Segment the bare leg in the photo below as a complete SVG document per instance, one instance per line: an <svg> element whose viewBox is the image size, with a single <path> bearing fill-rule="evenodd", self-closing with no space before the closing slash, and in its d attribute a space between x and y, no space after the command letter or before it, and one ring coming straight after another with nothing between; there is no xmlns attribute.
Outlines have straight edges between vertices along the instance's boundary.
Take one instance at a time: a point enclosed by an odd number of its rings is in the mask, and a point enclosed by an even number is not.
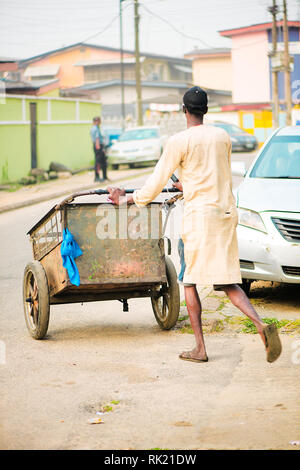
<svg viewBox="0 0 300 470"><path fill-rule="evenodd" d="M190 321L195 337L196 344L195 348L187 353L182 353L182 356L189 354L190 358L205 361L207 360L207 356L205 346L203 335L201 315L202 311L201 302L197 290L195 286L184 287L185 294L185 298Z"/></svg>
<svg viewBox="0 0 300 470"><path fill-rule="evenodd" d="M243 290L240 286L236 284L232 284L222 288L228 296L233 305L237 307L243 313L253 322L257 329L257 330L261 337L264 344L266 344L265 337L264 332L263 334L263 329L266 325L262 321L250 302L247 296Z"/></svg>

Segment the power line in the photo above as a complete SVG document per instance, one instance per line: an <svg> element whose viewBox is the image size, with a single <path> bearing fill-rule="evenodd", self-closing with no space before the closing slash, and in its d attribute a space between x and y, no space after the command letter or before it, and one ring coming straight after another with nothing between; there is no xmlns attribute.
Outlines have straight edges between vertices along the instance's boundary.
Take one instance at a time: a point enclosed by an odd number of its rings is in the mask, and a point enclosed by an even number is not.
<svg viewBox="0 0 300 470"><path fill-rule="evenodd" d="M19 3L15 3L10 0L8 4L1 4L0 6L1 12L6 9L20 9L23 5L27 12L34 11L44 11L48 9L53 10L53 7L58 7L60 11L64 10L68 12L69 11L75 11L93 8L103 9L103 6L111 6L111 0L103 5L103 0L102 0L100 4L98 0L90 5L85 2L82 2L82 5L74 5L74 2L72 1L67 5L63 2L59 0L56 4L52 1L48 3L43 3L43 5L35 3L36 4L26 2L25 6L23 2Z"/></svg>
<svg viewBox="0 0 300 470"><path fill-rule="evenodd" d="M215 48L198 37L194 37L186 34L181 31L175 26L167 20L159 15L153 12L147 7L143 4L140 5L147 11L147 12L153 16L158 18L172 28L172 29L183 37L187 38L188 39L196 40L203 44L204 45L209 48Z"/></svg>
<svg viewBox="0 0 300 470"><path fill-rule="evenodd" d="M119 13L114 17L113 17L111 21L101 30L99 30L91 35L80 41L77 41L75 42L84 43L90 40L91 39L96 37L102 34L111 27L112 24L120 17L120 13ZM22 43L15 42L11 42L8 44L13 45L24 45L24 40ZM123 7L123 11L127 8L132 5L132 1L131 3L129 3ZM41 42L44 44L49 43L49 41L43 42L45 41Z"/></svg>
<svg viewBox="0 0 300 470"><path fill-rule="evenodd" d="M120 15L120 13L118 13L107 25L105 28L92 35L91 35L85 39L79 42L85 42L93 38L102 34L113 24L116 19L119 19ZM132 5L132 2L127 4L123 7L123 11L125 11L128 7Z"/></svg>
<svg viewBox="0 0 300 470"><path fill-rule="evenodd" d="M21 16L17 16L13 14L0 12L2 17L6 17L13 20L20 20L25 24L35 24L46 23L50 24L51 22L52 26L55 20L55 22L60 21L60 22L64 23L66 22L66 18L60 15L56 17L49 18L44 16L43 18L39 17L35 17L29 16L25 17ZM73 22L77 22L81 23L83 21L95 21L97 20L97 16L100 16L100 12L99 15L95 15L92 17L84 18L86 17L75 18L69 17L69 20ZM50 18L50 22L49 21Z"/></svg>
<svg viewBox="0 0 300 470"><path fill-rule="evenodd" d="M111 27L112 24L119 18L120 14L119 13L114 17L113 17L109 23L102 29L97 31L97 32L90 35L84 39L80 41L76 41L82 43L89 41L89 40L102 34ZM123 9L123 11L127 8L132 5L132 3L128 3ZM24 43L11 43L9 44L19 45ZM48 41L47 42L48 44Z"/></svg>

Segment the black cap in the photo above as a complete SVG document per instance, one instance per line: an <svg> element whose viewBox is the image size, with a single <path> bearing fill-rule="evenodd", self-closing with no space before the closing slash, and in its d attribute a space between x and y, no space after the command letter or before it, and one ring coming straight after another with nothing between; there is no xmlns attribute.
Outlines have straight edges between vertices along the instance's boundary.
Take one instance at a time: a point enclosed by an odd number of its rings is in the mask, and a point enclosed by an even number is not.
<svg viewBox="0 0 300 470"><path fill-rule="evenodd" d="M188 111L192 114L206 114L208 110L207 102L207 93L202 89L198 86L195 86L191 88L184 94L183 98L183 102Z"/></svg>

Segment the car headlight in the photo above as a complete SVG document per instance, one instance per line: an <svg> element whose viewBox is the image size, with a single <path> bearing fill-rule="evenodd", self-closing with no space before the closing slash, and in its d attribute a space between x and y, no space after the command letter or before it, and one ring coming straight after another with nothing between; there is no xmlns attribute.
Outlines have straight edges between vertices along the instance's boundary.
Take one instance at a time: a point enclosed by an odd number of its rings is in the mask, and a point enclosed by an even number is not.
<svg viewBox="0 0 300 470"><path fill-rule="evenodd" d="M238 208L238 215L239 219L238 221L239 225L241 225L254 229L267 233L264 223L259 213L256 212L251 210L242 208Z"/></svg>

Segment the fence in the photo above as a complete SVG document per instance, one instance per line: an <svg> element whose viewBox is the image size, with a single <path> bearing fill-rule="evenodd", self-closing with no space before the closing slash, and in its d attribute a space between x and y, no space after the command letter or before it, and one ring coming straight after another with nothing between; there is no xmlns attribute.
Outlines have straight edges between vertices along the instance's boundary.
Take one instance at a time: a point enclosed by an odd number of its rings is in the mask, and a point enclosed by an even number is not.
<svg viewBox="0 0 300 470"><path fill-rule="evenodd" d="M172 114L165 113L167 114L159 115L145 116L142 123L146 126L150 126L155 125L159 126L161 133L164 135L170 136L182 130L186 129L186 120L184 114L180 113ZM106 117L102 119L102 123L104 127L118 128L122 128L122 120L120 116L116 116L114 117ZM137 126L137 120L131 116L128 116L125 121L125 127L129 128Z"/></svg>
<svg viewBox="0 0 300 470"><path fill-rule="evenodd" d="M101 114L101 106L99 102L73 99L28 96L6 95L0 103L0 183L12 182L17 181L28 174L33 166L48 170L50 163L54 161L62 164L72 169L79 169L90 165L94 157L89 133L93 117Z"/></svg>

